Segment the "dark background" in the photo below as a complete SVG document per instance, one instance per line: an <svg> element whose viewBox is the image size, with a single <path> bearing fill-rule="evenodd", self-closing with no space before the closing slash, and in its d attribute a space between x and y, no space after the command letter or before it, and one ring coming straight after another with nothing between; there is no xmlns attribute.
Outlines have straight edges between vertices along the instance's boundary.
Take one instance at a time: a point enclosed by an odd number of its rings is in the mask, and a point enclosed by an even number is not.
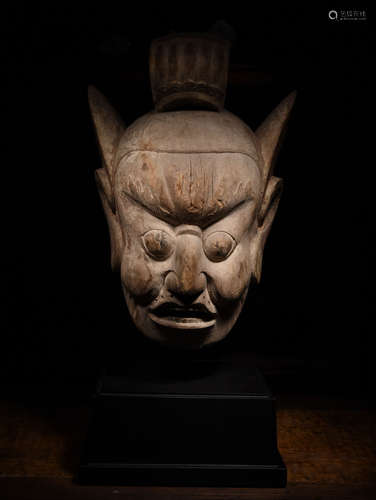
<svg viewBox="0 0 376 500"><path fill-rule="evenodd" d="M3 155L3 177L4 223L11 235L3 240L10 254L3 262L3 301L5 308L1 338L1 373L3 380L75 381L93 378L104 359L114 355L108 346L116 346L116 357L125 357L139 346L157 355L160 351L131 328L118 276L111 273L108 231L94 182L94 170L101 166L87 104L87 85L94 84L119 109L127 125L153 107L148 72L148 55L151 39L173 32L208 31L216 21L225 21L237 35L232 49L226 107L255 129L280 100L295 88L299 93L275 173L286 181L283 197L265 250L262 283L248 299L236 328L217 350L247 350L252 353L276 389L349 394L368 399L374 394L372 381L374 356L370 343L373 331L370 239L373 231L374 166L369 151L370 66L369 39L373 14L367 9L367 21L329 21L327 10L341 6L280 7L250 4L243 11L215 6L209 14L181 2L173 10L146 4L131 8L129 3L104 2L100 7L54 2L7 8L1 22L4 78L3 117L9 136ZM365 6L357 5L350 8L360 10Z"/></svg>

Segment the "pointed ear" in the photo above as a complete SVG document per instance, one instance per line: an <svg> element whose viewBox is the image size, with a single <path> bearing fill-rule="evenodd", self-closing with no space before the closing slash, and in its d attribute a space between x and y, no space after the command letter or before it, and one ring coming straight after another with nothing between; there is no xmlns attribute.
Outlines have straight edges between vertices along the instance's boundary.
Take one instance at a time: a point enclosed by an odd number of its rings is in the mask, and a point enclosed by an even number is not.
<svg viewBox="0 0 376 500"><path fill-rule="evenodd" d="M270 231L278 206L282 192L283 187L283 183L282 179L272 176L269 180L265 191L263 201L259 212L257 221L258 225L256 233L252 243L251 252L251 257L253 261L254 274L258 283L260 281L261 275L263 252L267 237Z"/></svg>
<svg viewBox="0 0 376 500"><path fill-rule="evenodd" d="M112 208L109 201L109 197L108 193L111 188L106 170L102 168L95 171L95 176L99 193L109 229L111 248L111 267L113 271L120 270L121 261L121 257L123 249L123 237L117 213Z"/></svg>
<svg viewBox="0 0 376 500"><path fill-rule="evenodd" d="M89 105L93 121L105 171L108 177L108 182L105 180L106 188L104 192L112 209L114 209L113 202L112 184L113 178L115 157L118 144L121 136L125 129L125 127L119 115L110 104L106 98L94 87L90 86L88 90ZM103 179L102 173L100 178Z"/></svg>
<svg viewBox="0 0 376 500"><path fill-rule="evenodd" d="M95 175L98 189L109 228L111 245L111 266L113 270L118 270L120 267L123 244L123 239L114 200L112 184L115 164L115 157L117 148L120 138L124 131L125 127L120 117L104 96L96 89L90 85L88 92L90 110L93 120L100 151L101 152L103 168L96 170Z"/></svg>
<svg viewBox="0 0 376 500"><path fill-rule="evenodd" d="M258 225L260 230L269 232L272 223L280 200L283 188L283 179L272 176L268 181L265 191L263 200L259 211L258 218Z"/></svg>
<svg viewBox="0 0 376 500"><path fill-rule="evenodd" d="M285 133L287 122L291 112L296 96L296 92L294 91L287 96L269 115L256 131L256 135L259 141L262 156L264 163L263 171L265 181L272 175L275 161L276 158Z"/></svg>

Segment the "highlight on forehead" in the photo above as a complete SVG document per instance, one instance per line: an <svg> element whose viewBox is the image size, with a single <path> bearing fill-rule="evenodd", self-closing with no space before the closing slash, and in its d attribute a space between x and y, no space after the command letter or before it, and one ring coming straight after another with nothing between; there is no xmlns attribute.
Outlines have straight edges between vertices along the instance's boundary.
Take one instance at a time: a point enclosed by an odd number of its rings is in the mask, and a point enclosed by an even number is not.
<svg viewBox="0 0 376 500"><path fill-rule="evenodd" d="M147 208L157 216L176 223L201 223L203 218L207 222L220 217L242 202L256 197L260 189L261 177L255 161L248 156L240 153L171 153L149 152L133 152L123 158L117 170L115 178L115 193L119 196L127 196Z"/></svg>

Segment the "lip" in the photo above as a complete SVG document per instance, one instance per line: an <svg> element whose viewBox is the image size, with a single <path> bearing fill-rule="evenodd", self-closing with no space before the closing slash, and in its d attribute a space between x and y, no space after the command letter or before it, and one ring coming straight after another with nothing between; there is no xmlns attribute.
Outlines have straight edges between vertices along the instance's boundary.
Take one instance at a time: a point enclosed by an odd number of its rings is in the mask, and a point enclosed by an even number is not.
<svg viewBox="0 0 376 500"><path fill-rule="evenodd" d="M184 330L199 330L212 327L216 321L216 315L212 313L202 304L195 304L189 307L186 307L169 303L164 303L148 313L151 320L161 326Z"/></svg>

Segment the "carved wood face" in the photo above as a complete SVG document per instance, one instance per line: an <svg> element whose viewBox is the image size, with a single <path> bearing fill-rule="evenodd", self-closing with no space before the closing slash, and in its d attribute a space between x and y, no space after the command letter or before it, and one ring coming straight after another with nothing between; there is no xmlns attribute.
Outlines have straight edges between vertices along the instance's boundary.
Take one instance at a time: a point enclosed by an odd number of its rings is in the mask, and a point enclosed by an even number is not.
<svg viewBox="0 0 376 500"><path fill-rule="evenodd" d="M126 156L118 167L114 181L116 205L124 240L121 268L121 280L130 313L137 327L148 337L171 344L196 347L222 339L231 329L239 314L246 295L252 272L251 242L256 230L255 224L261 196L261 175L256 162L247 155L236 153L171 153L137 152Z"/></svg>
<svg viewBox="0 0 376 500"><path fill-rule="evenodd" d="M130 314L136 326L145 336L172 346L195 348L221 340L230 332L242 309L250 283L260 279L263 248L277 208L281 190L281 180L270 175L274 154L282 129L294 100L290 96L274 111L255 134L238 118L227 112L180 111L148 114L138 120L126 130L117 114L96 90L90 102L103 159L103 168L97 171L98 186L110 230L113 269L120 269L122 287Z"/></svg>

